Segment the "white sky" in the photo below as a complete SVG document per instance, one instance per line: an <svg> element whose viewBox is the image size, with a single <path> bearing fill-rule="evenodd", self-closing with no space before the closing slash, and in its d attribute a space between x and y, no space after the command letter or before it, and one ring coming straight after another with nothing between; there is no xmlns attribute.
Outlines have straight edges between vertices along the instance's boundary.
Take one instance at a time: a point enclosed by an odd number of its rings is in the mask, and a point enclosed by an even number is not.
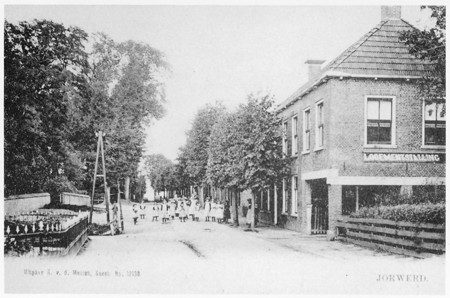
<svg viewBox="0 0 450 298"><path fill-rule="evenodd" d="M232 108L245 101L247 94L254 92L271 92L280 103L306 81L307 68L304 62L308 59L324 59L328 61L334 58L380 22L380 6L191 6L129 6L117 5L61 6L40 5L36 6L5 6L5 18L10 22L45 18L68 25L75 25L89 33L104 32L118 42L130 39L145 42L164 52L173 72L166 81L167 103L167 115L148 129L147 153L161 153L174 161L179 147L185 143L185 131L188 130L197 110L206 103L220 100ZM420 11L418 6L402 6L402 17L413 25L419 25Z"/></svg>

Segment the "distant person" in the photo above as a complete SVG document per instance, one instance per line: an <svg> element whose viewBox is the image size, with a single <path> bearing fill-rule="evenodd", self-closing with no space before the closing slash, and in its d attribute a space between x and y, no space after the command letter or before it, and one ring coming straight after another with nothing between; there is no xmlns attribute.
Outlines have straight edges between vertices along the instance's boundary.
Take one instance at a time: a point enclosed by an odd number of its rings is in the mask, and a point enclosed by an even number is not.
<svg viewBox="0 0 450 298"><path fill-rule="evenodd" d="M199 221L200 213L200 202L199 204L198 200L196 200L194 211L194 219L197 221Z"/></svg>
<svg viewBox="0 0 450 298"><path fill-rule="evenodd" d="M133 210L132 208L133 214L133 218L135 226L136 225L138 220L138 214L139 210L137 206L137 204L133 204Z"/></svg>
<svg viewBox="0 0 450 298"><path fill-rule="evenodd" d="M175 216L175 212L176 206L175 200L171 200L168 207L169 209L169 217L173 220Z"/></svg>
<svg viewBox="0 0 450 298"><path fill-rule="evenodd" d="M146 209L145 211L146 207L145 204L142 202L141 202L139 207L140 211L139 209L139 214L141 219L145 219L145 213Z"/></svg>
<svg viewBox="0 0 450 298"><path fill-rule="evenodd" d="M180 202L179 208L180 206L179 215L180 222L185 222L187 215L185 209L184 202Z"/></svg>
<svg viewBox="0 0 450 298"><path fill-rule="evenodd" d="M166 223L169 218L168 207L167 203L165 200L162 206L162 213L161 211L162 217L162 222L163 224Z"/></svg>
<svg viewBox="0 0 450 298"><path fill-rule="evenodd" d="M224 208L223 204L219 203L218 205L217 203L216 210L216 218L218 223L222 223L224 215Z"/></svg>
<svg viewBox="0 0 450 298"><path fill-rule="evenodd" d="M208 197L206 197L205 201L204 214L205 220L207 223L210 219L211 205L210 198Z"/></svg>
<svg viewBox="0 0 450 298"><path fill-rule="evenodd" d="M214 223L216 221L217 213L217 206L218 206L216 202L214 200L211 205L211 210L210 217L211 215L211 219Z"/></svg>
<svg viewBox="0 0 450 298"><path fill-rule="evenodd" d="M231 219L231 215L229 202L228 201L225 203L224 210L223 221L226 223L228 223L228 220Z"/></svg>
<svg viewBox="0 0 450 298"><path fill-rule="evenodd" d="M195 210L197 206L197 201L195 197L194 196L191 200L191 202L189 208L189 216L192 217L192 221L195 221Z"/></svg>
<svg viewBox="0 0 450 298"><path fill-rule="evenodd" d="M246 218L246 222L248 227L250 228L252 223L254 210L253 209L251 202L251 199L249 199L248 202L248 208Z"/></svg>
<svg viewBox="0 0 450 298"><path fill-rule="evenodd" d="M158 221L159 213L159 209L157 205L156 205L152 207L152 221Z"/></svg>

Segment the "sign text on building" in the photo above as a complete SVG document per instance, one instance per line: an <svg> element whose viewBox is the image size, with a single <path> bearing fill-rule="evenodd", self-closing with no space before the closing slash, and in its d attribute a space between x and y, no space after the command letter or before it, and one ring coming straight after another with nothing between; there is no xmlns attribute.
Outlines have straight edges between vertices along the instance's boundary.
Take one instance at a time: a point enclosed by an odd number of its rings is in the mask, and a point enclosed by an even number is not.
<svg viewBox="0 0 450 298"><path fill-rule="evenodd" d="M381 153L364 153L364 162L407 162L412 163L416 162L423 163L445 163L445 154L441 153Z"/></svg>

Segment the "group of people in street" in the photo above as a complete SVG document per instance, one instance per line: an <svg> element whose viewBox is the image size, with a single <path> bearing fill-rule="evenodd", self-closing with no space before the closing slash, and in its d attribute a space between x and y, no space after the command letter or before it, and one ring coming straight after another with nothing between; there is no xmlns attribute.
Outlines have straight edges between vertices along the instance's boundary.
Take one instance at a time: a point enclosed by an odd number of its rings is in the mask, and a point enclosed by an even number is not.
<svg viewBox="0 0 450 298"><path fill-rule="evenodd" d="M147 214L149 214L153 222L161 220L162 224L166 223L170 220L174 220L177 218L182 222L187 222L185 220L200 221L200 217L209 223L209 221L221 223L227 223L231 217L230 208L228 202L222 203L215 201L211 201L210 197L205 198L204 206L202 208L197 195L193 195L190 199L183 197L179 197L175 196L174 198L164 199L162 203L147 206L143 203L133 205L133 216L134 224L137 224L139 217L144 220Z"/></svg>

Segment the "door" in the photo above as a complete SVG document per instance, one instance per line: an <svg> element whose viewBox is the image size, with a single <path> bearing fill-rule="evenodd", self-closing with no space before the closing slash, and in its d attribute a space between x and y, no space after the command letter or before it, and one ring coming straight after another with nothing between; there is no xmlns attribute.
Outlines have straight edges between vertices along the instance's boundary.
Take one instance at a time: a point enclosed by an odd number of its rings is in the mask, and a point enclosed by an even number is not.
<svg viewBox="0 0 450 298"><path fill-rule="evenodd" d="M311 201L312 205L311 222L311 234L326 234L328 229L328 186L325 179L319 179L317 180L313 180L310 182L311 186Z"/></svg>

